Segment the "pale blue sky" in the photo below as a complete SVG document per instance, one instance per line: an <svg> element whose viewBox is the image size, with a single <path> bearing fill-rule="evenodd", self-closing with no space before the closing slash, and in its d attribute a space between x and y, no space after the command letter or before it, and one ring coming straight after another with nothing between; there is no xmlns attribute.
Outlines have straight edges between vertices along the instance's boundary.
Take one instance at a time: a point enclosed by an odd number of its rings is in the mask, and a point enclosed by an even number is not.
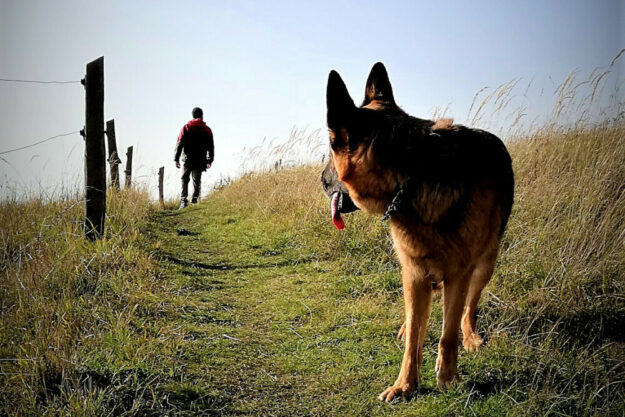
<svg viewBox="0 0 625 417"><path fill-rule="evenodd" d="M78 80L84 76L85 63L100 56L105 56L105 116L116 120L119 149L134 145L140 179L153 187L156 168L166 166L166 194L173 197L178 192L178 174L173 165L173 148L179 128L189 119L192 106L204 107L206 121L214 129L217 159L205 182L210 182L223 173L237 172L241 148L258 145L265 137L285 142L292 128L325 129L325 86L329 70L338 69L356 102L362 99L365 80L372 65L381 60L388 68L397 101L407 112L420 117L430 117L434 108L449 106L448 115L464 123L474 94L484 86L494 87L519 77L523 86L534 80L521 104L529 107L528 119L550 112L555 88L573 69L586 76L594 67L606 67L625 43L624 0L576 1L513 1L369 2L365 1L263 2L219 1L64 1L0 0L0 77L41 80ZM80 129L84 123L84 92L81 85L33 85L0 82L0 152L57 134ZM0 196L51 185L73 186L82 182L82 138L70 135L25 151L2 155L9 163L0 160ZM615 82L623 81L623 57L613 72Z"/></svg>

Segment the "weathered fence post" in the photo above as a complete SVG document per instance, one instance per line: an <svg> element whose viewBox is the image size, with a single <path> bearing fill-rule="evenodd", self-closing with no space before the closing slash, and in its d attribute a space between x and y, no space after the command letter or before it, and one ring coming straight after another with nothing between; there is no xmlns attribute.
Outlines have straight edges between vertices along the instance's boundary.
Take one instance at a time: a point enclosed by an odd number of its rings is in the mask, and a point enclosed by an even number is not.
<svg viewBox="0 0 625 417"><path fill-rule="evenodd" d="M85 77L82 81L85 88L86 103L85 140L85 222L84 226L86 237L92 240L100 238L104 234L106 203L106 174L104 134L104 58L101 57L87 64Z"/></svg>
<svg viewBox="0 0 625 417"><path fill-rule="evenodd" d="M129 146L127 150L126 157L127 155L126 168L124 172L125 174L125 188L131 188L132 166L133 146Z"/></svg>
<svg viewBox="0 0 625 417"><path fill-rule="evenodd" d="M111 185L114 189L118 190L120 189L119 174L119 170L118 165L122 163L118 155L116 143L115 125L113 119L106 122L106 132L108 144L108 159L110 170L111 181Z"/></svg>
<svg viewBox="0 0 625 417"><path fill-rule="evenodd" d="M159 178L159 201L162 206L164 203L164 192L163 188L164 174L164 167L160 167L159 170L158 174Z"/></svg>

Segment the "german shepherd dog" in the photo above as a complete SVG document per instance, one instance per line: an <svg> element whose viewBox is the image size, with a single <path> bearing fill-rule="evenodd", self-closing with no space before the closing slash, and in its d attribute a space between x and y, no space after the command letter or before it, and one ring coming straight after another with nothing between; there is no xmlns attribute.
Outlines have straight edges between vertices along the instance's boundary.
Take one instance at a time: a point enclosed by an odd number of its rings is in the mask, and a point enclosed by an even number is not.
<svg viewBox="0 0 625 417"><path fill-rule="evenodd" d="M482 291L492 275L502 235L512 208L514 183L511 158L501 140L488 132L456 125L449 119L434 121L412 117L396 105L387 72L382 63L375 63L366 82L364 102L357 108L338 72L330 71L327 88L327 121L330 137L330 159L322 174L322 184L331 201L332 217L335 226L340 229L345 226L341 214L358 209L388 218L394 247L402 268L402 279L405 308L405 321L397 337L405 337L405 349L399 375L394 383L380 394L379 399L389 402L396 398L406 398L420 382L423 344L434 289L443 287L443 326L436 365L437 385L440 389L448 388L457 376L459 326L462 331L464 348L469 351L478 349L484 342L476 331L476 308Z"/></svg>

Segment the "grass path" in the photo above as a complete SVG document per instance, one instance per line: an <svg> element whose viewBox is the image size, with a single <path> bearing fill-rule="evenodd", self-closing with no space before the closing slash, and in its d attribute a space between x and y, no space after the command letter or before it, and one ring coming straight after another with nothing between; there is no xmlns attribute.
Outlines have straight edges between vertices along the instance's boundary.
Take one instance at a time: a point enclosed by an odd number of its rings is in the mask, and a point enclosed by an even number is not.
<svg viewBox="0 0 625 417"><path fill-rule="evenodd" d="M290 321L307 320L300 315L305 306L303 293L299 308L292 299L275 300L278 293L285 293L284 284L296 285L293 279L311 268L310 261L282 249L287 242L269 238L267 231L228 213L221 213L201 207L195 207L184 211L166 212L154 222L156 235L162 245L157 256L164 262L170 280L176 284L176 303L183 312L178 319L182 331L193 336L184 346L188 371L185 375L187 389L196 390L201 402L207 402L200 395L208 395L214 403L213 409L227 414L267 413L284 414L284 406L292 397L298 397L295 378L290 376L276 357L280 346L289 339L289 334L301 336L294 327L300 327L294 322L289 322L289 315L295 314ZM299 408L309 406L299 403Z"/></svg>
<svg viewBox="0 0 625 417"><path fill-rule="evenodd" d="M288 231L280 230L270 222L256 222L244 213L227 212L209 203L178 211L164 211L158 214L149 228L156 257L164 267L169 289L166 301L168 313L161 316L153 326L169 329L178 336L165 352L164 364L172 367L172 373L163 387L176 411L188 411L211 415L320 415L453 415L468 405L470 397L480 399L469 404L487 414L502 415L506 406L500 395L481 398L478 391L462 389L440 394L434 388L433 363L436 351L436 336L429 333L426 343L424 383L416 398L405 404L386 405L377 400L377 394L394 380L401 358L401 348L394 336L400 324L401 305L397 279L390 285L396 296L383 295L368 286L368 276L341 276L338 266L294 245Z"/></svg>

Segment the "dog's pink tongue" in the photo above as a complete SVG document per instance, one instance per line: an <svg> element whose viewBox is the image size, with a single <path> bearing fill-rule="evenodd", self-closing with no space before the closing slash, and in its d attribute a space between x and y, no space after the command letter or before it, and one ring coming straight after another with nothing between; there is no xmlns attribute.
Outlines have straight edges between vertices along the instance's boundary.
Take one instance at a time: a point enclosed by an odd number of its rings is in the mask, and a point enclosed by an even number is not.
<svg viewBox="0 0 625 417"><path fill-rule="evenodd" d="M332 196L331 201L331 205L332 219L333 223L338 230L341 230L345 228L345 223L338 209L339 199L339 193L335 192Z"/></svg>

